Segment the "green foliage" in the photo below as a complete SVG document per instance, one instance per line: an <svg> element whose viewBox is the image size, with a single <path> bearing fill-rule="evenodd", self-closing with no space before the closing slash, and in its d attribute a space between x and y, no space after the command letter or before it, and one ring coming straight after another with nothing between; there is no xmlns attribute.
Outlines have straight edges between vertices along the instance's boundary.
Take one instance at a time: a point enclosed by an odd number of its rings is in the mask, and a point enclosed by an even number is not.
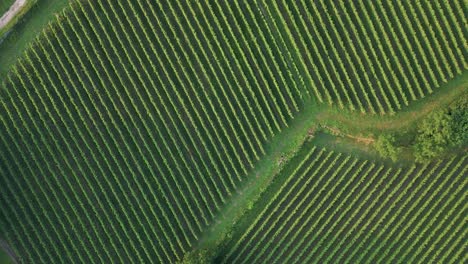
<svg viewBox="0 0 468 264"><path fill-rule="evenodd" d="M352 258L365 248L377 255L394 254L393 245L410 250L399 238L408 233L402 228L414 226L406 213L419 217L412 207L428 196L414 189L413 182L403 181L389 168L314 147L281 185L273 189L267 189L287 164L314 117L307 118L303 111L316 106L313 98L362 112L392 113L407 104L408 91L414 101L455 75L455 68L467 65L464 58L450 63L445 55L464 42L460 14L451 15L452 5L434 6L430 3L413 8L408 3L337 3L322 1L197 1L161 0L151 5L148 1L72 1L68 11L60 14L31 47L5 81L4 98L0 103L0 187L1 234L12 229L11 239L25 262L92 263L174 263L210 263L214 245L231 240L244 255L231 251L230 256L246 263L273 262L273 257L296 258L276 263L285 263L312 260L319 262L361 262ZM42 1L0 46L0 74L45 24L44 2L56 9L59 0ZM260 195L269 190L273 193L247 230L231 229L232 225L249 209L255 214ZM450 16L447 32L455 36L447 46L445 35L434 23L437 19L412 24L414 18L425 17L426 11L441 9L439 17ZM383 137L378 146L385 155L396 159L395 139ZM286 232L285 223L298 232L287 242L280 238ZM385 237L383 227L403 232ZM238 230L248 246L232 239ZM450 131L466 131L465 126L452 126ZM449 114L452 119L464 119L464 114ZM346 133L331 126L329 130L339 135ZM428 210L434 221L443 220ZM429 190L426 180L419 187ZM422 249L431 241L421 241ZM373 235L384 240L369 240ZM418 177L408 177L417 184ZM373 250L372 243L383 250ZM423 48L423 43L436 44Z"/></svg>
<svg viewBox="0 0 468 264"><path fill-rule="evenodd" d="M419 126L414 146L416 160L419 162L427 161L440 155L449 148L466 144L468 140L468 123L467 98L464 97L452 105L447 109L438 111L433 113L423 120Z"/></svg>
<svg viewBox="0 0 468 264"><path fill-rule="evenodd" d="M390 158L392 161L396 161L397 157L400 152L400 148L396 147L395 142L396 144L396 140L394 135L390 134L388 135L384 134L379 136L374 146L376 150L382 157L386 158Z"/></svg>
<svg viewBox="0 0 468 264"><path fill-rule="evenodd" d="M448 113L451 117L452 143L455 145L466 145L468 142L468 98L465 94L465 96L452 106L449 109Z"/></svg>
<svg viewBox="0 0 468 264"><path fill-rule="evenodd" d="M418 133L416 138L415 147L415 156L417 161L422 162L433 158L441 154L445 149L451 142L451 137L452 133L451 124L452 120L450 115L443 111L437 111L422 121L422 122L418 128Z"/></svg>
<svg viewBox="0 0 468 264"><path fill-rule="evenodd" d="M211 258L209 253L208 250L204 249L199 249L201 250L195 250L187 253L182 260L177 263L179 264L204 264L211 263Z"/></svg>

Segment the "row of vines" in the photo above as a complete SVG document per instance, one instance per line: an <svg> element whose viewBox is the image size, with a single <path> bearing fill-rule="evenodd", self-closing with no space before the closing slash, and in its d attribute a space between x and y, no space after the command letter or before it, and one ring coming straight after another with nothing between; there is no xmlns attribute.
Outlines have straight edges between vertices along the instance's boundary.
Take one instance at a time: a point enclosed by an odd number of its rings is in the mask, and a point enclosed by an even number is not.
<svg viewBox="0 0 468 264"><path fill-rule="evenodd" d="M284 41L286 49L292 52L291 60L296 61L307 88L321 102L336 105L365 113L394 113L413 101L424 97L440 86L468 69L468 33L466 29L466 7L464 1L396 1L392 0L366 1L296 1L277 0L273 1L259 1L270 18L272 28L276 28L277 34Z"/></svg>
<svg viewBox="0 0 468 264"><path fill-rule="evenodd" d="M299 108L299 98L293 90L296 84L277 46L269 46L272 39L266 32L267 25L255 6L244 13L237 3L231 5L218 1L102 1L72 1L71 8L59 16L33 45L8 76L2 96L0 111L1 173L0 186L3 198L0 202L3 233L26 262L34 260L49 264L52 260L63 263L136 263L153 262L168 263L182 258L209 225L225 202L239 186L255 163L265 152L264 147L270 138L285 128ZM250 42L251 36L259 36L259 41Z"/></svg>
<svg viewBox="0 0 468 264"><path fill-rule="evenodd" d="M365 113L393 113L436 89L468 68L464 1L312 1L260 0L252 1L94 0L74 0L32 45L7 76L0 94L0 232L24 262L60 263L170 263L182 259L216 218L217 214L243 183L258 160L262 158L272 137L285 130L304 105L314 101L337 105ZM466 162L464 157L402 169L393 169L324 150L313 149L247 231L234 242L224 262L308 263L311 259L320 262L352 262L423 258L460 259L459 236L448 234L447 214L455 219L450 224L457 235L463 218L465 197L459 188L465 185ZM429 227L437 228L437 232L427 232Z"/></svg>
<svg viewBox="0 0 468 264"><path fill-rule="evenodd" d="M274 193L272 197L265 198L268 202L253 210L256 214L246 230L239 231L222 249L218 257L222 263L417 263L459 263L464 262L466 247L463 245L467 235L464 231L467 199L466 191L468 162L466 156L458 156L445 160L399 168L388 167L342 154L314 147L307 153L303 154L299 163L285 178L280 187L266 193Z"/></svg>

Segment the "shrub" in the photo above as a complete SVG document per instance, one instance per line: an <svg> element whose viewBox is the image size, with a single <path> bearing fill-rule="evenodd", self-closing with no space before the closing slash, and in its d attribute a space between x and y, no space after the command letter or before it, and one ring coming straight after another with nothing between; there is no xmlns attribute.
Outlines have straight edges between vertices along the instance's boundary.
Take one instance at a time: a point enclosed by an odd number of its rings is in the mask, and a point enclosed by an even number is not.
<svg viewBox="0 0 468 264"><path fill-rule="evenodd" d="M388 134L382 134L384 135L380 135L376 141L374 146L376 150L381 156L385 158L389 158L393 161L395 161L400 151L400 149L394 145L396 141L394 135Z"/></svg>
<svg viewBox="0 0 468 264"><path fill-rule="evenodd" d="M451 107L449 109L448 113L451 117L452 140L452 144L457 145L464 145L468 143L468 97L464 95L464 97Z"/></svg>
<svg viewBox="0 0 468 264"><path fill-rule="evenodd" d="M450 106L448 109L435 112L424 119L419 126L414 146L415 150L415 157L418 162L424 162L440 155L450 147L465 145L468 141L468 101L466 96Z"/></svg>
<svg viewBox="0 0 468 264"><path fill-rule="evenodd" d="M181 261L178 262L178 264L206 264L211 263L211 258L208 252L208 250L204 249L198 249L200 250L196 250L186 253Z"/></svg>

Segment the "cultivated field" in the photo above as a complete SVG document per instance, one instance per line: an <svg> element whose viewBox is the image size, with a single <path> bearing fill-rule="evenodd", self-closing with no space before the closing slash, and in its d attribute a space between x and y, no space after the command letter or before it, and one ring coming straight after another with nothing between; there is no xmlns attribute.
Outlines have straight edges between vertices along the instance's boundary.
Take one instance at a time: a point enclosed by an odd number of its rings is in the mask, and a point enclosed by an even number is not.
<svg viewBox="0 0 468 264"><path fill-rule="evenodd" d="M392 113L431 93L438 87L466 69L468 58L466 20L461 1L323 1L273 1L263 5L268 12L281 40L285 40L288 51L297 51L289 53L296 62L305 85L320 101L338 105L362 112L379 113Z"/></svg>
<svg viewBox="0 0 468 264"><path fill-rule="evenodd" d="M267 71L267 79L258 80L226 20L218 12L224 8L216 4L190 5L169 2L154 4L147 10L145 1L111 4L99 1L86 4L76 3L47 30L20 61L8 77L2 101L1 129L3 168L2 186L9 199L3 201L6 226L18 238L27 228L34 230L22 241L16 241L16 246L29 259L95 262L142 262L156 259L162 262L179 258L190 248L262 154L267 140L284 127L297 109L297 101L288 89L280 90L278 85L260 85L259 82L293 81L288 76L281 79ZM14 229L11 225L18 222L23 225ZM272 56L264 55L271 62L276 60ZM260 47L251 47L259 52Z"/></svg>
<svg viewBox="0 0 468 264"><path fill-rule="evenodd" d="M423 263L461 263L464 257L464 247L457 241L465 241L468 237L463 230L463 220L467 213L466 206L468 199L465 191L468 165L467 156L456 156L445 160L424 164L417 164L407 167L390 167L377 163L359 159L352 156L313 147L304 149L281 177L280 182L272 185L265 196L260 198L261 202L248 217L250 224L239 229L233 238L218 255L220 263L400 263L412 263L416 261Z"/></svg>
<svg viewBox="0 0 468 264"><path fill-rule="evenodd" d="M308 145L301 150L294 162L287 162L299 149L289 150L296 143L281 139L313 137L314 129L307 127L296 137L284 135L314 117L305 115L333 105L350 114L391 114L411 106L412 101L422 99L456 78L466 77L468 53L465 1L285 1L248 1L110 0L80 1L76 0L48 26L10 70L0 89L0 237L13 250L20 263L172 263L182 260L188 251L201 249L199 243L213 226L226 224L219 215L237 205L238 197L259 178L266 179L255 193L259 195L274 178L283 184L272 185L251 210L239 209L250 220L245 230L213 235L221 239L208 248L223 263L335 263L440 261L463 262L466 209L466 156L460 155L413 166L390 165ZM253 173L264 157L271 158L261 170L266 176ZM287 165L289 173L275 174Z"/></svg>

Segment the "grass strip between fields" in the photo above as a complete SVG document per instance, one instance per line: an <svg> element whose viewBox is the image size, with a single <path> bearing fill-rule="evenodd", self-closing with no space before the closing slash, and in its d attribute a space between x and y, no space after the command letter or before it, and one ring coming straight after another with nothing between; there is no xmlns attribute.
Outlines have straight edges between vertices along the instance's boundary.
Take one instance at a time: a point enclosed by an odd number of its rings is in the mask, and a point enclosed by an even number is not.
<svg viewBox="0 0 468 264"><path fill-rule="evenodd" d="M462 96L467 96L468 90L468 71L465 71L437 89L431 94L422 99L411 102L409 106L405 108L393 115L364 115L335 107L322 107L316 117L317 122L329 125L334 125L345 130L349 133L354 134L372 134L380 132L398 132L416 127L418 121L435 110L441 109Z"/></svg>
<svg viewBox="0 0 468 264"><path fill-rule="evenodd" d="M256 165L243 184L217 216L213 224L199 241L195 249L205 249L215 252L233 230L236 224L262 195L275 178L290 161L310 139L313 132L319 125L326 125L339 127L350 133L354 133L356 137L373 135L380 132L389 132L414 129L417 122L435 110L445 107L461 96L467 96L468 86L468 72L464 72L438 89L432 94L413 103L408 107L394 115L365 115L364 119L362 114L313 103L306 103L304 107L297 115L288 127L270 141L265 155ZM348 139L343 141L334 136L321 132L312 141L317 142L319 146L334 149L338 145L338 151L349 152L359 155L363 154L367 158L379 159L371 150L368 144L364 144Z"/></svg>
<svg viewBox="0 0 468 264"><path fill-rule="evenodd" d="M283 130L278 136L274 137L268 145L265 156L257 163L255 167L238 192L234 194L230 200L219 214L211 228L208 229L204 236L199 242L199 248L203 248L214 249L218 243L222 242L224 236L231 230L233 226L243 215L248 207L258 199L262 193L269 185L275 176L280 172L282 167L297 153L302 145L308 138L308 131L314 126L315 120L309 116L316 110L311 106L305 109L296 116L291 125Z"/></svg>

